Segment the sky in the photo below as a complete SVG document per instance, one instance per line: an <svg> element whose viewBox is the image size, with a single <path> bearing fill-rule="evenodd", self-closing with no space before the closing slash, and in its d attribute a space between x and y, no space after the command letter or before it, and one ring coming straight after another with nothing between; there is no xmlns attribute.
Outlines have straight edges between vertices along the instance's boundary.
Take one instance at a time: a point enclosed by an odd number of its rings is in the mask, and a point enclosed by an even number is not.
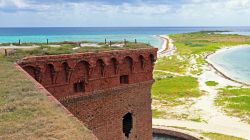
<svg viewBox="0 0 250 140"><path fill-rule="evenodd" d="M0 27L150 27L159 26L163 27L168 26L250 26L250 0L0 0Z"/></svg>

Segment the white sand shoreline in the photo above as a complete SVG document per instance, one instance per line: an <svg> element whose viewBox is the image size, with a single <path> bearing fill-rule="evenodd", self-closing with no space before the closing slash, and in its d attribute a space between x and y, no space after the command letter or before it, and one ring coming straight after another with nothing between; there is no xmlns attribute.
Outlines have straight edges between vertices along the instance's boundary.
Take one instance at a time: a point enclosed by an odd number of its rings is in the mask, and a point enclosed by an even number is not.
<svg viewBox="0 0 250 140"><path fill-rule="evenodd" d="M165 35L158 35L160 36L156 36L163 40L162 46L160 50L158 50L158 57L162 57L169 56L173 55L176 50L176 48L174 46L173 41L169 36Z"/></svg>
<svg viewBox="0 0 250 140"><path fill-rule="evenodd" d="M212 57L215 55L218 55L226 51L230 51L235 49L239 49L243 48L250 47L250 45L236 45L238 46L228 47L224 47L218 50L213 53L209 54L206 58L206 60L211 67L219 73L222 77L227 79L233 82L244 85L245 86L250 86L250 83L248 83L244 81L239 80L229 75L232 75L228 72L221 66L212 61L211 58Z"/></svg>
<svg viewBox="0 0 250 140"><path fill-rule="evenodd" d="M159 52L157 53L162 53L163 51L167 49L167 39L162 35L160 35L156 37L160 38L163 42L161 46L161 49L157 51Z"/></svg>

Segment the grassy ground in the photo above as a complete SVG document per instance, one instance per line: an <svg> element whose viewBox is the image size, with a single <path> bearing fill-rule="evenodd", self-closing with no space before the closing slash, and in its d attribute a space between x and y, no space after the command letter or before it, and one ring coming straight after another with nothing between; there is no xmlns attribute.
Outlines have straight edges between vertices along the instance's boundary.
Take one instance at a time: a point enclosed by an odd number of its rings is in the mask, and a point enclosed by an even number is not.
<svg viewBox="0 0 250 140"><path fill-rule="evenodd" d="M156 79L156 80L152 87L152 92L153 98L159 100L163 100L170 103L176 103L176 100L182 98L184 98L197 97L201 95L198 89L198 84L197 79L189 76L183 76L171 77L172 76L160 79Z"/></svg>
<svg viewBox="0 0 250 140"><path fill-rule="evenodd" d="M23 58L26 56L33 56L48 55L67 54L77 53L84 52L95 52L113 50L134 49L137 48L147 48L152 46L142 43L135 43L127 42L127 44L123 47L113 47L115 46L109 47L107 44L99 43L104 45L101 45L101 47L81 47L77 49L72 49L78 47L79 47L79 45L73 44L61 44L61 47L50 47L49 45L41 44L37 44L37 45L41 46L36 48L30 49L16 49L14 55L9 56L8 59L13 61L17 61L18 59ZM10 49L9 51L13 51L12 52L14 51ZM1 46L0 49L1 51ZM117 43L119 43L118 41Z"/></svg>
<svg viewBox="0 0 250 140"><path fill-rule="evenodd" d="M153 116L151 117L155 118L159 118L165 114L165 112L164 111L160 111L156 109L154 109L152 110L152 114Z"/></svg>
<svg viewBox="0 0 250 140"><path fill-rule="evenodd" d="M172 78L175 76L173 74L167 73L160 71L154 71L153 74L153 78L158 81L159 80L167 78Z"/></svg>
<svg viewBox="0 0 250 140"><path fill-rule="evenodd" d="M210 52L214 52L215 51L221 47L226 46L233 46L243 44L250 44L250 36L237 35L223 34L219 34L212 32L208 32L199 32L183 34L178 34L170 35L171 38L175 41L174 43L177 48L178 52L182 55L199 54Z"/></svg>
<svg viewBox="0 0 250 140"><path fill-rule="evenodd" d="M175 56L167 57L166 57L159 59L158 60L155 65L155 70L162 70L167 71L174 72L182 74L185 73L186 69L187 65L188 67L188 63L187 59L183 59L183 60L178 59L177 55L173 55Z"/></svg>
<svg viewBox="0 0 250 140"><path fill-rule="evenodd" d="M93 139L92 134L82 125L74 118L68 117L62 109L51 102L46 97L39 93L33 85L22 73L15 69L14 64L10 62L3 58L0 53L0 119L0 139L18 139L22 140L27 139L68 139L81 139L88 140Z"/></svg>
<svg viewBox="0 0 250 140"><path fill-rule="evenodd" d="M208 86L216 86L220 83L218 83L214 81L207 81L206 84Z"/></svg>
<svg viewBox="0 0 250 140"><path fill-rule="evenodd" d="M154 74L155 83L153 84L151 94L152 92L153 104L153 110L152 112L153 118L163 118L172 119L170 118L189 120L197 122L201 122L202 120L199 116L190 114L188 114L185 112L175 113L171 112L176 108L174 107L185 105L185 107L187 103L187 106L191 105L193 102L191 98L195 98L201 96L202 92L199 91L198 86L198 82L196 78L189 76L177 76L171 73L167 73L164 71L155 71Z"/></svg>
<svg viewBox="0 0 250 140"><path fill-rule="evenodd" d="M249 123L250 123L250 89L248 88L241 88L231 87L228 87L221 89L219 95L216 100L216 105L221 106L224 108L227 113L227 114L241 118Z"/></svg>

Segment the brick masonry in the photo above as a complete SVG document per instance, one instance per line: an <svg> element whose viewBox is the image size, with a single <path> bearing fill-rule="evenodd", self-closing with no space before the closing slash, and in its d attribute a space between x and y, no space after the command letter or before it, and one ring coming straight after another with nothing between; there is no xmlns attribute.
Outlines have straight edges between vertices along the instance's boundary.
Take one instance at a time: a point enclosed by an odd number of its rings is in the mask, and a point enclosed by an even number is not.
<svg viewBox="0 0 250 140"><path fill-rule="evenodd" d="M153 65L156 59L157 49L153 48L145 48L143 49L117 50L112 51L83 53L75 54L59 55L43 56L29 57L22 59L19 63L19 65L41 84L75 116L80 120L101 140L121 140L125 139L138 140L152 140L152 126L151 103L151 88L153 81L152 75ZM128 113L132 113L132 128L128 138L123 132L123 118Z"/></svg>

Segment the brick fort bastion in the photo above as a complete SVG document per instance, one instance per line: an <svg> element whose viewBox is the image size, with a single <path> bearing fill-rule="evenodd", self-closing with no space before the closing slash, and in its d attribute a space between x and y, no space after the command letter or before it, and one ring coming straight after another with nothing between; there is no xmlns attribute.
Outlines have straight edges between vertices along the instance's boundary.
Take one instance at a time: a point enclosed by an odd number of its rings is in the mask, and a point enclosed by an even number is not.
<svg viewBox="0 0 250 140"><path fill-rule="evenodd" d="M21 60L18 64L26 71L37 81L40 83L59 101L75 116L81 121L101 140L152 140L152 134L151 93L151 88L153 81L152 73L157 54L157 49L153 48L142 48L140 49L119 50L81 53L73 54L57 55L41 56L27 57Z"/></svg>

